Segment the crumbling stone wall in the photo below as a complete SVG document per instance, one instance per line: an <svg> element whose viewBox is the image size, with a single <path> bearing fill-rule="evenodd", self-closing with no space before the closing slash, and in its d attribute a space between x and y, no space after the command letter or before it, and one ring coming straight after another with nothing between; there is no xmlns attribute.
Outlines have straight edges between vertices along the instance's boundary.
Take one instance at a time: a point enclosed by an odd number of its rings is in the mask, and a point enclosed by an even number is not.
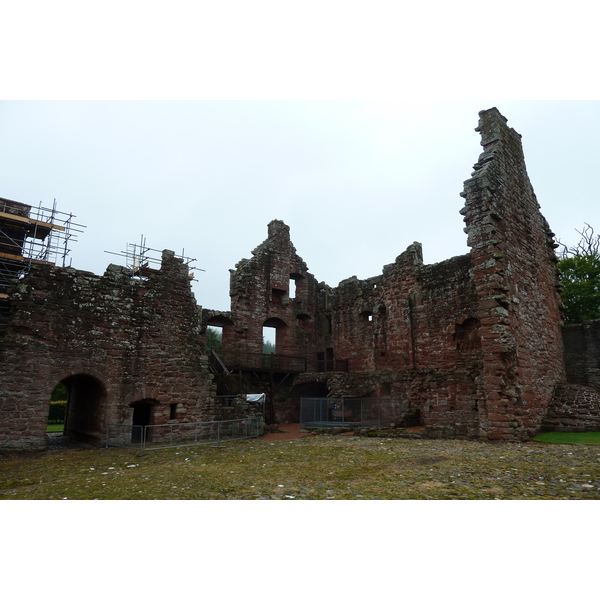
<svg viewBox="0 0 600 600"><path fill-rule="evenodd" d="M557 384L553 398L542 425L543 432L553 430L575 432L596 431L600 430L600 319L579 324L565 325L562 330L566 373L566 383Z"/></svg>
<svg viewBox="0 0 600 600"><path fill-rule="evenodd" d="M478 381L482 365L477 321L473 316L477 311L477 297L469 276L470 255L461 256L433 265L423 265L421 245L415 242L390 265L383 268L383 275L363 281L353 278L343 281L331 294L331 306L334 314L332 342L336 357L349 360L349 373L332 376L330 384L331 395L338 397L371 396L400 398L409 400L410 414L420 413L422 424L432 427L440 424L454 423L458 435L477 435L477 402L481 396Z"/></svg>
<svg viewBox="0 0 600 600"><path fill-rule="evenodd" d="M61 380L71 386L71 413L68 428L97 441L106 423L132 424L141 402L151 414L152 423L213 418L218 413L213 400L215 391L205 352L205 327L211 324L223 327L223 354L246 355L247 372L255 378L258 393L267 389L278 419L293 420L302 392L340 397L387 397L406 410L405 418L425 425L430 436L468 436L502 440L523 440L540 430L554 393L566 379L561 328L562 318L553 235L541 213L526 171L520 137L495 108L479 113L483 151L462 193L469 253L432 265L423 265L421 245L415 242L376 276L362 281L353 276L333 288L316 280L292 245L288 226L277 219L268 224L268 238L230 272L231 311L199 310L191 294L186 267L168 251L163 254L162 269L137 282L126 269L111 265L103 277L70 269L37 266L10 294L11 318L0 348L0 446L44 446L50 393ZM598 386L598 330L590 325L581 334L566 328L570 383ZM264 326L276 328L276 355L295 358L288 363L251 365L250 355L261 358ZM592 406L575 393L575 404Z"/></svg>
<svg viewBox="0 0 600 600"><path fill-rule="evenodd" d="M314 344L315 320L320 287L302 259L298 255L290 240L289 227L281 221L275 220L268 224L268 238L252 252L254 258L241 260L231 272L230 289L233 333L223 340L223 351L236 350L261 354L263 345L263 326L276 328L276 350L279 355L308 357ZM295 290L294 298L289 297L292 286Z"/></svg>
<svg viewBox="0 0 600 600"><path fill-rule="evenodd" d="M543 421L541 431L581 432L594 431L600 431L600 393L594 388L575 384L563 383L556 386L552 400Z"/></svg>
<svg viewBox="0 0 600 600"><path fill-rule="evenodd" d="M211 420L214 413L214 388L207 367L207 357L203 355L200 314L191 291L187 267L169 251L164 251L160 270L150 274L147 280L132 279L129 269L110 265L103 277L69 268L59 268L42 265L36 267L10 292L11 321L0 343L0 447L43 448L46 443L46 430L51 392L58 383L65 382L72 387L67 424L70 434L90 442L102 443L106 424L132 425L135 404L144 401L150 405L149 424Z"/></svg>
<svg viewBox="0 0 600 600"><path fill-rule="evenodd" d="M565 379L561 330L562 318L560 298L558 294L553 235L541 213L532 187L528 178L519 134L506 126L506 120L495 108L481 112L478 130L481 134L483 150L471 179L465 182L464 191L465 205L463 212L471 255L471 276L478 296L479 310L475 316L479 320L483 366L484 401L479 405L481 434L491 439L524 439L538 430L549 404L555 385Z"/></svg>
<svg viewBox="0 0 600 600"><path fill-rule="evenodd" d="M304 355L310 370L329 372L326 383L328 395L338 397L375 396L408 399L411 409L432 432L507 440L523 440L539 430L556 384L565 380L561 330L562 319L553 235L541 213L527 173L519 134L506 125L506 119L494 108L480 113L479 127L483 149L471 178L464 185L464 217L471 253L433 265L423 265L421 246L415 242L391 264L384 267L382 274L362 281L353 276L333 288L317 283L291 245L288 226L277 220L269 224L269 238L254 251L252 259L241 261L231 275L231 322L235 323L237 348L260 352L263 324L277 325L277 352ZM294 278L301 283L295 300L289 299L289 282Z"/></svg>

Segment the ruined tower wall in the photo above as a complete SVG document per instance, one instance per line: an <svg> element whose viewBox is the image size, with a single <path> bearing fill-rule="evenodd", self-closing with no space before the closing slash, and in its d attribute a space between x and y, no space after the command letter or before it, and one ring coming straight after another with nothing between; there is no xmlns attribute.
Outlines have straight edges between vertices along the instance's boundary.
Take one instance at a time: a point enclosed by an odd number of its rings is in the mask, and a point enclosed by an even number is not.
<svg viewBox="0 0 600 600"><path fill-rule="evenodd" d="M37 266L19 283L10 295L12 313L10 323L0 343L0 447L45 447L50 395L57 384L74 377L94 383L87 390L95 399L85 398L86 390L78 391L77 408L69 401L69 410L89 414L78 424L90 441L101 441L106 423L131 425L133 412L131 403L146 399L153 403L151 424L167 423L173 415L176 422L212 419L214 391L201 344L199 311L192 294L186 267L169 252L164 251L161 269L145 281L131 279L128 269L110 266L103 277L69 268Z"/></svg>
<svg viewBox="0 0 600 600"><path fill-rule="evenodd" d="M557 382L564 380L565 375L562 350L560 298L556 289L557 275L552 233L542 215L526 171L520 135L506 125L506 119L494 108L480 113L479 128L484 148L471 179L465 182L463 195L465 199L464 216L472 260L472 276L479 302L478 318L480 322L486 404L479 407L482 434L492 439L524 439L539 428Z"/></svg>
<svg viewBox="0 0 600 600"><path fill-rule="evenodd" d="M268 238L252 252L253 257L239 262L231 273L230 283L231 311L234 333L224 344L224 350L241 350L252 353L262 353L263 326L274 326L276 330L276 349L278 355L313 357L312 351L315 341L315 317L318 301L318 285L314 277L308 271L306 265L298 255L290 240L289 227L282 222L275 220L268 225Z"/></svg>
<svg viewBox="0 0 600 600"><path fill-rule="evenodd" d="M459 434L506 440L523 440L539 430L556 385L565 379L561 327L562 317L552 233L542 215L527 175L520 138L495 108L480 113L479 127L484 151L464 187L464 214L471 253L432 265L423 265L420 244L414 243L378 276L363 280L352 277L331 288L315 281L291 244L287 225L277 220L269 224L269 238L254 251L252 259L241 261L231 275L232 316L238 348L260 353L264 322L277 326L277 354L306 355L310 371L316 354L317 371L327 371L326 387L330 396L392 396L408 403L412 410L420 411L422 424L442 428L441 435ZM290 298L290 280L302 282L294 299Z"/></svg>

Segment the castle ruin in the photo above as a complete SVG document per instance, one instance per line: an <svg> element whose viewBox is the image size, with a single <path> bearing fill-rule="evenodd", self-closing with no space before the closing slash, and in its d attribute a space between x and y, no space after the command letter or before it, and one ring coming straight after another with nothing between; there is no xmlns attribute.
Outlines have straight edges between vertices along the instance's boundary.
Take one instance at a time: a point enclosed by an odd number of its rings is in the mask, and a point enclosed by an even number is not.
<svg viewBox="0 0 600 600"><path fill-rule="evenodd" d="M478 129L483 151L463 189L465 231L470 252L429 266L423 263L420 243L414 242L378 275L362 280L352 277L332 287L315 279L291 242L289 226L277 219L268 224L268 238L230 272L230 311L215 311L195 305L187 266L170 251L163 251L161 266L139 279L128 268L110 265L103 276L40 261L0 291L3 319L0 325L0 448L44 448L50 395L61 381L69 390L69 408L65 432L100 444L105 424L162 423L218 419L226 413L220 397L264 392L268 399L268 422L299 422L300 397L379 398L395 403L397 424L422 426L429 437L467 437L488 440L523 441L547 428L582 430L600 427L600 328L594 323L564 328L558 284L554 237L540 209L526 171L520 135L506 125L506 119L494 108L481 112ZM26 218L28 206L4 200L4 231ZM218 352L206 352L206 327L220 327L223 343ZM276 330L275 354L263 354L264 327ZM0 254L16 256L20 253L0 246Z"/></svg>

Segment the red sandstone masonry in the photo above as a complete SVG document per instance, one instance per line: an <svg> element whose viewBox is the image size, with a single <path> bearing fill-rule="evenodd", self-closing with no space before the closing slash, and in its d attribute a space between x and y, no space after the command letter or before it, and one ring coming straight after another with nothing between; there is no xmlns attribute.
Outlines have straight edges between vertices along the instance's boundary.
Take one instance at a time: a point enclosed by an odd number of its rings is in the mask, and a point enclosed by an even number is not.
<svg viewBox="0 0 600 600"><path fill-rule="evenodd" d="M133 280L125 268L110 266L103 277L76 270L43 266L35 268L18 285L11 295L12 319L0 346L0 445L4 447L45 447L50 393L59 382L75 376L85 376L87 397L69 401L78 430L85 430L90 439L101 443L106 423L131 425L133 409L130 403L146 399L153 399L152 424L166 423L170 418L171 404L176 405L177 420L191 422L214 415L214 391L201 341L199 311L190 288L187 269L171 252L164 251L161 270L145 281ZM28 423L28 429L15 436L15 423Z"/></svg>
<svg viewBox="0 0 600 600"><path fill-rule="evenodd" d="M562 318L552 233L541 213L527 174L520 139L496 109L481 111L479 126L484 150L462 192L470 253L432 265L423 264L420 243L413 243L378 275L362 281L353 276L333 288L316 280L291 243L289 227L280 220L268 224L268 238L230 272L231 311L200 311L193 298L184 264L165 251L161 270L146 281L134 281L126 269L111 266L103 277L71 269L37 267L12 291L12 317L0 348L0 447L43 447L50 394L56 384L68 377L86 375L91 404L77 403L79 424L98 433L106 422L132 425L132 402L153 399L153 423L166 423L175 404L179 421L210 419L216 415L212 377L208 372L204 332L207 324L223 326L223 351L261 354L263 325L277 329L277 354L304 357L309 371L300 375L278 374L275 412L280 421L297 421L300 395L393 398L408 420L425 425L430 436L465 436L508 441L523 440L540 430L554 391L560 418L574 414L569 402L579 407L578 420L596 408L588 393L564 393L565 372L561 331ZM598 384L598 326L592 325L566 333L573 383ZM330 369L339 364L349 366L349 372ZM266 381L254 378L257 393ZM329 372L315 372L326 364Z"/></svg>
<svg viewBox="0 0 600 600"><path fill-rule="evenodd" d="M480 130L484 150L463 193L470 254L433 265L423 265L420 244L414 243L378 276L362 281L351 277L332 289L316 282L291 245L288 226L276 220L269 225L269 238L253 252L254 258L239 263L232 275L232 320L238 329L237 346L259 350L263 323L278 322L278 352L303 355L310 363L318 353L348 362L350 373L328 377L329 395L354 396L390 395L410 399L411 410L418 410L425 425L451 427L462 434L509 440L525 439L539 428L556 383L565 379L560 331L561 315L552 234L543 218L527 176L519 135L509 128L497 109L480 112ZM288 300L289 282L293 272L308 284L293 302ZM298 321L301 303L304 320Z"/></svg>
<svg viewBox="0 0 600 600"><path fill-rule="evenodd" d="M481 112L478 130L481 134L484 151L475 167L473 177L464 184L465 207L463 211L472 259L472 275L479 299L484 373L485 404L480 407L482 434L494 439L525 439L538 430L551 399L554 386L565 378L561 332L562 317L560 300L557 290L556 258L554 252L553 235L543 217L527 175L519 134L506 126L506 119L495 109Z"/></svg>

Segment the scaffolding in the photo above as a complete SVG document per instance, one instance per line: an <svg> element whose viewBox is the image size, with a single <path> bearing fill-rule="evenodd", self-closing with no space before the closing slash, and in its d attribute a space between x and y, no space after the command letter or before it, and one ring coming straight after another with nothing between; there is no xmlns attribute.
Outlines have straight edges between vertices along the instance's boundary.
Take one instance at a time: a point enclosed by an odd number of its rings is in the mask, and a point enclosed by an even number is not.
<svg viewBox="0 0 600 600"><path fill-rule="evenodd" d="M147 279L151 274L159 271L162 260L162 251L156 249L150 248L146 245L146 239L144 235L141 235L140 244L132 243L127 243L125 250L118 253L107 251L105 253L116 255L125 258L126 266L131 272L133 277L143 279ZM197 260L185 256L185 250L182 250L181 255L175 255L188 267L190 279L193 279L194 275L193 271L203 271L205 270L190 265Z"/></svg>
<svg viewBox="0 0 600 600"><path fill-rule="evenodd" d="M70 266L70 243L76 241L77 233L82 233L85 226L74 222L72 213L65 213L57 210L55 198L51 208L45 207L41 203L36 207L0 197L0 328L7 323L9 312L8 288L26 275L34 264L46 264L64 266Z"/></svg>

